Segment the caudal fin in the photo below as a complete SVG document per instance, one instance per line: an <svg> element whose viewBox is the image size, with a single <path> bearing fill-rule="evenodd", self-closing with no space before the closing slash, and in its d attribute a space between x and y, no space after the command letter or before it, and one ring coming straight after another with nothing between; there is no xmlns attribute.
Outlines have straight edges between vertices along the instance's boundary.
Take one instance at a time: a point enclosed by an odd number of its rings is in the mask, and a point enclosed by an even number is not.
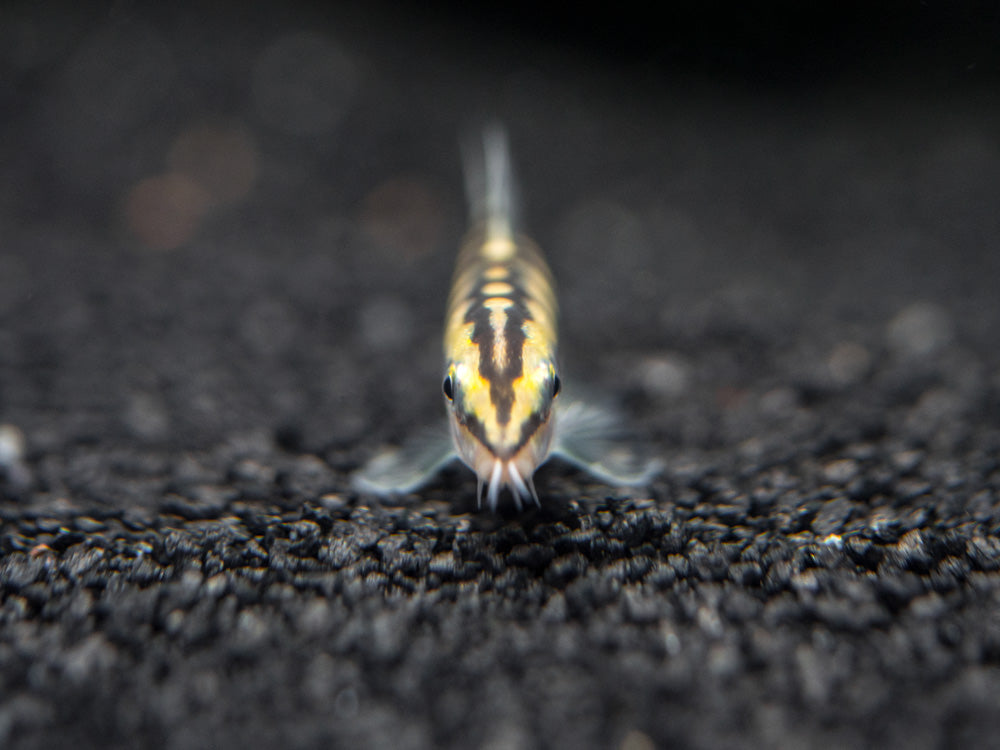
<svg viewBox="0 0 1000 750"><path fill-rule="evenodd" d="M518 224L518 206L516 186L512 168L506 132L501 124L493 122L485 126L482 130L464 140L462 149L467 197L471 221L474 226L483 226L488 237L510 237Z"/></svg>

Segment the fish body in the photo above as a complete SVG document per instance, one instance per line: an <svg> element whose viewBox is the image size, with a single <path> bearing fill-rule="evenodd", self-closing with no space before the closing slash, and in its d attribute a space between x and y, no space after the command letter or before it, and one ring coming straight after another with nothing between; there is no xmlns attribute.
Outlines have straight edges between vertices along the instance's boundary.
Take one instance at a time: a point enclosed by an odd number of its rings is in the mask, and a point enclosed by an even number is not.
<svg viewBox="0 0 1000 750"><path fill-rule="evenodd" d="M558 409L561 386L557 360L558 310L553 276L538 246L521 229L506 135L500 127L487 127L480 142L466 151L465 166L471 221L458 255L447 306L444 336L444 396L449 425L447 442L425 433L400 451L378 455L355 477L358 489L383 494L411 491L425 482L444 463L457 456L478 475L478 503L485 494L489 507L495 511L502 490L508 487L518 507L528 500L540 505L533 479L534 472L554 451L603 480L618 484L644 483L657 471L658 463L638 464L632 454L611 442L618 422L609 412L576 401Z"/></svg>
<svg viewBox="0 0 1000 750"><path fill-rule="evenodd" d="M480 198L473 201L473 226L460 249L448 305L444 341L445 370L444 391L452 439L458 456L478 474L480 502L485 487L490 507L496 507L499 490L509 487L517 500L538 500L532 479L535 469L549 456L555 425L553 403L560 389L556 358L557 332L557 303L552 275L537 245L516 229L511 169L503 131L492 129L484 134L483 161L466 167L471 190L477 184Z"/></svg>

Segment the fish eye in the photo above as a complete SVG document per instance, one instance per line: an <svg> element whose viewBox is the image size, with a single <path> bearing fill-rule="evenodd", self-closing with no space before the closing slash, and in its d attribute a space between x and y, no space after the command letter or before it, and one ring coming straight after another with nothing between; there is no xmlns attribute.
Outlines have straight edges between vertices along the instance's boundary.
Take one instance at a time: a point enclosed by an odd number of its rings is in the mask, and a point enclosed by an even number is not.
<svg viewBox="0 0 1000 750"><path fill-rule="evenodd" d="M561 389L561 381L558 375L553 375L552 394L553 399L560 393Z"/></svg>
<svg viewBox="0 0 1000 750"><path fill-rule="evenodd" d="M443 382L442 389L445 396L449 401L453 400L454 396L453 383L451 375L445 377Z"/></svg>

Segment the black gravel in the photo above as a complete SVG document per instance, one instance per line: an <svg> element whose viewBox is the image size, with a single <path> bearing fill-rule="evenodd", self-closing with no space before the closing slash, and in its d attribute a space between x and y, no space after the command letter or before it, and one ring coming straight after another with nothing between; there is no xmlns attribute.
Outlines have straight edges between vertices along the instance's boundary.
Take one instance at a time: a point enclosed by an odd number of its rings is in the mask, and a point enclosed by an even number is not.
<svg viewBox="0 0 1000 750"><path fill-rule="evenodd" d="M445 6L324 10L309 5L239 15L120 3L100 10L11 4L0 13L0 381L0 747L463 747L507 748L1000 747L1000 211L1000 111L991 28L929 6L903 23L904 41L856 33L838 56L833 38L773 47L781 34L759 19L742 38L738 24L668 32L669 52L637 27L622 36L582 33L554 40L552 15L534 25L523 7L491 31L498 10L451 19ZM395 506L353 492L349 474L381 447L440 417L439 324L464 213L457 136L469 123L493 114L508 123L529 220L560 281L565 382L619 403L639 440L668 466L646 493L621 494L556 464L539 471L542 509L476 514L474 478L460 468Z"/></svg>

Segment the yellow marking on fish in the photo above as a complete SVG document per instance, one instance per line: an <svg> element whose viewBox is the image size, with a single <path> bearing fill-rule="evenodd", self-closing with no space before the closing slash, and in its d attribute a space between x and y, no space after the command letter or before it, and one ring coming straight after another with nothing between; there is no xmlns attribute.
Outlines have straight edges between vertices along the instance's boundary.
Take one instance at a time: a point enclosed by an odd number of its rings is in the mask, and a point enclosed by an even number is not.
<svg viewBox="0 0 1000 750"><path fill-rule="evenodd" d="M551 275L545 266L526 265L520 269L521 273L520 282L527 298L536 301L547 308L554 317L556 303Z"/></svg>
<svg viewBox="0 0 1000 750"><path fill-rule="evenodd" d="M530 340L552 341L556 335L556 325L554 317L550 316L547 310L538 305L535 301L530 300L525 303L531 316L531 320L524 322L523 327L526 337Z"/></svg>
<svg viewBox="0 0 1000 750"><path fill-rule="evenodd" d="M515 290L513 286L507 282L497 281L484 284L481 288L481 294L491 297L505 297L513 294Z"/></svg>
<svg viewBox="0 0 1000 750"><path fill-rule="evenodd" d="M484 244L481 251L484 258L493 263L502 263L511 260L515 254L517 249L513 239L506 235L490 237Z"/></svg>
<svg viewBox="0 0 1000 750"><path fill-rule="evenodd" d="M464 349L472 349L473 345L471 341L474 328L474 323L469 323L463 324L462 321L465 317L465 310L461 308L456 308L451 315L453 325L449 325L445 332L445 346L449 351L458 353ZM457 356L454 361L460 361Z"/></svg>
<svg viewBox="0 0 1000 750"><path fill-rule="evenodd" d="M501 312L506 310L512 305L512 301L509 298L501 296L492 296L482 301L481 305L492 312Z"/></svg>

